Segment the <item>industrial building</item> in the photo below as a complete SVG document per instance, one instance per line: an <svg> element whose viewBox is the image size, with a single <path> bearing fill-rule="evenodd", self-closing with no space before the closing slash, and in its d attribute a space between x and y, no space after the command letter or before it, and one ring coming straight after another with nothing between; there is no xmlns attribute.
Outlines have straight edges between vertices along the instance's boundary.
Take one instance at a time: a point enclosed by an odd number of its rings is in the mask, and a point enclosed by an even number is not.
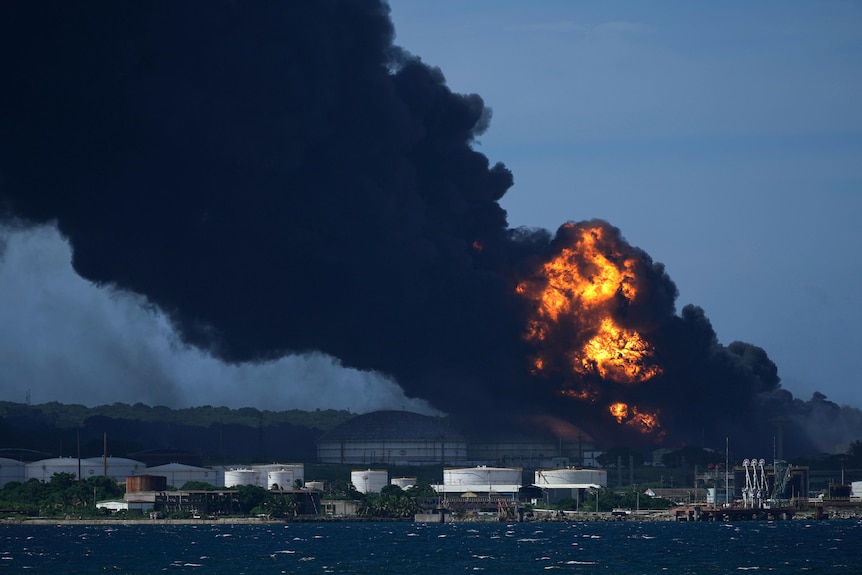
<svg viewBox="0 0 862 575"><path fill-rule="evenodd" d="M154 507L154 502L147 500L127 500L109 500L96 502L96 507L100 509L106 509L114 513L121 511L129 511L141 513L152 511Z"/></svg>

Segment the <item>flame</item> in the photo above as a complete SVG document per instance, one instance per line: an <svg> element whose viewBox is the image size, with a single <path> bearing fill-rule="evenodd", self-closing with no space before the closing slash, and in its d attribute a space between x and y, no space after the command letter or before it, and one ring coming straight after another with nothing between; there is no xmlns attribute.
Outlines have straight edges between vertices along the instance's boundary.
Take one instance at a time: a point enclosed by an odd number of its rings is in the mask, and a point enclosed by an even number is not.
<svg viewBox="0 0 862 575"><path fill-rule="evenodd" d="M648 380L661 373L660 367L643 362L651 353L650 345L636 331L623 329L616 326L610 318L603 318L597 334L585 344L582 354L573 358L576 363L580 359L580 367L575 363L575 369L583 374L596 373L603 378L629 383Z"/></svg>
<svg viewBox="0 0 862 575"><path fill-rule="evenodd" d="M659 430L661 427L658 419L658 413L653 413L647 412L636 406L630 406L625 403L617 402L610 405L608 409L612 417L616 419L619 424L624 424L644 434L651 434L658 433L661 437L665 433Z"/></svg>
<svg viewBox="0 0 862 575"><path fill-rule="evenodd" d="M633 417L626 423L643 433L652 433L659 430L660 426L657 413L649 413L637 411L637 408L633 408Z"/></svg>
<svg viewBox="0 0 862 575"><path fill-rule="evenodd" d="M628 405L621 402L610 404L609 409L611 415L617 419L618 423L622 423L624 419L628 416Z"/></svg>
<svg viewBox="0 0 862 575"><path fill-rule="evenodd" d="M558 254L542 265L536 277L519 283L515 289L517 293L533 301L535 305L535 314L527 323L524 338L536 344L545 343L561 325L574 326L580 333L578 339L587 341L566 354L570 370L580 375L596 374L602 378L627 383L645 381L661 373L661 369L652 362L652 347L638 332L620 327L610 315L610 310L622 302L633 302L638 295L637 276L638 260L634 257L624 257L619 249L608 238L605 228L599 225L581 226L569 223L563 228L574 233L574 244L562 248ZM534 358L534 373L542 373L549 364L546 357L537 354Z"/></svg>
<svg viewBox="0 0 862 575"><path fill-rule="evenodd" d="M590 402L595 402L597 399L597 394L587 389L565 389L561 391L562 396L563 395L570 398Z"/></svg>
<svg viewBox="0 0 862 575"><path fill-rule="evenodd" d="M602 395L609 393L598 380L628 385L649 381L663 372L654 357L654 348L642 333L620 324L617 318L625 318L627 308L638 304L644 265L638 253L622 241L606 223L565 224L558 233L556 241L563 244L553 255L537 265L533 273L515 286L515 292L531 303L531 314L525 325L523 338L535 346L531 369L533 375L555 376L561 379L560 395L577 401L607 406L607 412L615 422L644 434L661 435L658 413L620 401L608 402Z"/></svg>

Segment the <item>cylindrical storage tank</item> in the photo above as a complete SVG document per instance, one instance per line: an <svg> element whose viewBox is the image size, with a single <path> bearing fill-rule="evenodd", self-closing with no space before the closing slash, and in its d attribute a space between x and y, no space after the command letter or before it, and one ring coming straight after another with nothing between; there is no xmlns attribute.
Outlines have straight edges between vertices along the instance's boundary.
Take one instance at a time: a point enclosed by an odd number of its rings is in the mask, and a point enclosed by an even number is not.
<svg viewBox="0 0 862 575"><path fill-rule="evenodd" d="M5 458L0 458L0 488L1 488L10 482L22 482L26 481L26 473L25 464L22 462L17 460Z"/></svg>
<svg viewBox="0 0 862 575"><path fill-rule="evenodd" d="M320 481L309 481L304 483L304 488L308 490L324 491L324 482Z"/></svg>
<svg viewBox="0 0 862 575"><path fill-rule="evenodd" d="M130 476L126 477L126 493L149 491L165 491L167 487L167 478L163 476L151 475L140 475L136 476Z"/></svg>
<svg viewBox="0 0 862 575"><path fill-rule="evenodd" d="M147 468L146 474L162 476L166 477L168 485L180 489L189 482L197 482L206 483L215 486L220 486L218 474L215 469L197 467L178 463L171 463Z"/></svg>
<svg viewBox="0 0 862 575"><path fill-rule="evenodd" d="M277 470L270 470L266 472L267 481L266 486L267 489L274 489L289 490L294 488L294 475L292 470L286 470L281 469Z"/></svg>
<svg viewBox="0 0 862 575"><path fill-rule="evenodd" d="M417 481L417 477L399 477L391 479L391 484L397 486L402 489L405 490L416 485Z"/></svg>
<svg viewBox="0 0 862 575"><path fill-rule="evenodd" d="M606 470L590 469L562 468L538 470L535 473L535 485L542 487L546 487L578 485L598 485L603 487L607 487L607 474Z"/></svg>
<svg viewBox="0 0 862 575"><path fill-rule="evenodd" d="M260 474L257 470L251 469L231 469L225 471L225 487L227 488L246 485L260 485Z"/></svg>
<svg viewBox="0 0 862 575"><path fill-rule="evenodd" d="M142 462L131 459L118 457L93 457L85 460L101 468L101 472L97 475L104 475L107 467L107 476L119 481L128 476L145 473L146 465Z"/></svg>
<svg viewBox="0 0 862 575"><path fill-rule="evenodd" d="M295 485L294 481L298 480L302 483L304 483L304 464L278 464L252 465L251 468L261 472L262 479L266 479L267 475L270 471L282 471L292 473L292 479L290 483L280 487L284 489L292 489ZM272 486L270 482L268 486Z"/></svg>
<svg viewBox="0 0 862 575"><path fill-rule="evenodd" d="M464 486L473 491L494 491L515 486L522 486L522 468L499 468L479 466L481 467L444 469L443 477L445 486Z"/></svg>
<svg viewBox="0 0 862 575"><path fill-rule="evenodd" d="M54 474L61 473L69 473L82 480L91 477L103 475L104 468L101 462L97 465L91 461L84 459L80 460L80 466L78 458L51 458L33 462L26 464L25 469L26 479L36 479L43 482L49 482Z"/></svg>
<svg viewBox="0 0 862 575"><path fill-rule="evenodd" d="M374 470L368 469L366 470L355 470L351 472L351 482L358 491L363 494L370 493L380 493L383 487L388 484L388 471L384 470Z"/></svg>

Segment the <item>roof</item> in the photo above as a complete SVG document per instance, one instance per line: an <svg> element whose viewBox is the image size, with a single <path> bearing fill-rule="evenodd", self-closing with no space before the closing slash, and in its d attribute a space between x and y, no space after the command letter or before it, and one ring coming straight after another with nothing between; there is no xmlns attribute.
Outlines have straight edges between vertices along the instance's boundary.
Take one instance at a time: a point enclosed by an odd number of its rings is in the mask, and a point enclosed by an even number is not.
<svg viewBox="0 0 862 575"><path fill-rule="evenodd" d="M146 468L147 473L153 472L176 471L203 471L210 472L215 470L178 463L170 463L162 465Z"/></svg>
<svg viewBox="0 0 862 575"><path fill-rule="evenodd" d="M463 436L449 428L441 418L429 416L407 411L392 411L379 411L356 416L323 434L317 442L342 441L366 441L371 440L386 441L464 441Z"/></svg>

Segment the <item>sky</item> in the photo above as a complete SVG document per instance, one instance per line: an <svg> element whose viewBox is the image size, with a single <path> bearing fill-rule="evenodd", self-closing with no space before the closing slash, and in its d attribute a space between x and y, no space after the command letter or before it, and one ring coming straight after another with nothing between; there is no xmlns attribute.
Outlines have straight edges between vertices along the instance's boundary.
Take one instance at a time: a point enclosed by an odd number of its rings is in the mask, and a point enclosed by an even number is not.
<svg viewBox="0 0 862 575"><path fill-rule="evenodd" d="M555 230L562 222L601 218L620 228L627 240L664 264L680 291L677 308L689 303L703 307L722 343L740 340L763 347L778 366L783 387L805 399L818 390L835 402L862 407L857 359L861 345L862 291L862 225L862 61L862 2L583 2L549 1L528 3L490 1L391 2L397 42L429 64L440 67L453 91L478 93L494 111L490 129L482 136L480 150L493 161L503 161L514 173L515 184L502 201L511 226L534 226Z"/></svg>
<svg viewBox="0 0 862 575"><path fill-rule="evenodd" d="M601 218L620 228L628 241L662 262L679 289L678 309L689 302L703 307L722 343L741 340L764 348L778 367L783 387L804 400L817 390L835 402L862 407L855 357L860 346L862 271L857 255L862 244L862 127L862 4L850 2L667 3L613 2L421 2L391 1L397 43L430 65L439 66L454 92L478 93L493 111L490 129L480 137L479 151L513 170L515 185L502 200L510 225L555 229L565 222ZM1 400L98 404L120 401L183 406L207 404L282 409L338 408L362 412L383 407L433 412L423 401L406 398L393 380L372 373L342 368L338 359L315 353L261 364L226 365L179 342L164 315L134 295L90 284L72 271L70 249L53 227L23 228L7 224L0 235L0 356Z"/></svg>

